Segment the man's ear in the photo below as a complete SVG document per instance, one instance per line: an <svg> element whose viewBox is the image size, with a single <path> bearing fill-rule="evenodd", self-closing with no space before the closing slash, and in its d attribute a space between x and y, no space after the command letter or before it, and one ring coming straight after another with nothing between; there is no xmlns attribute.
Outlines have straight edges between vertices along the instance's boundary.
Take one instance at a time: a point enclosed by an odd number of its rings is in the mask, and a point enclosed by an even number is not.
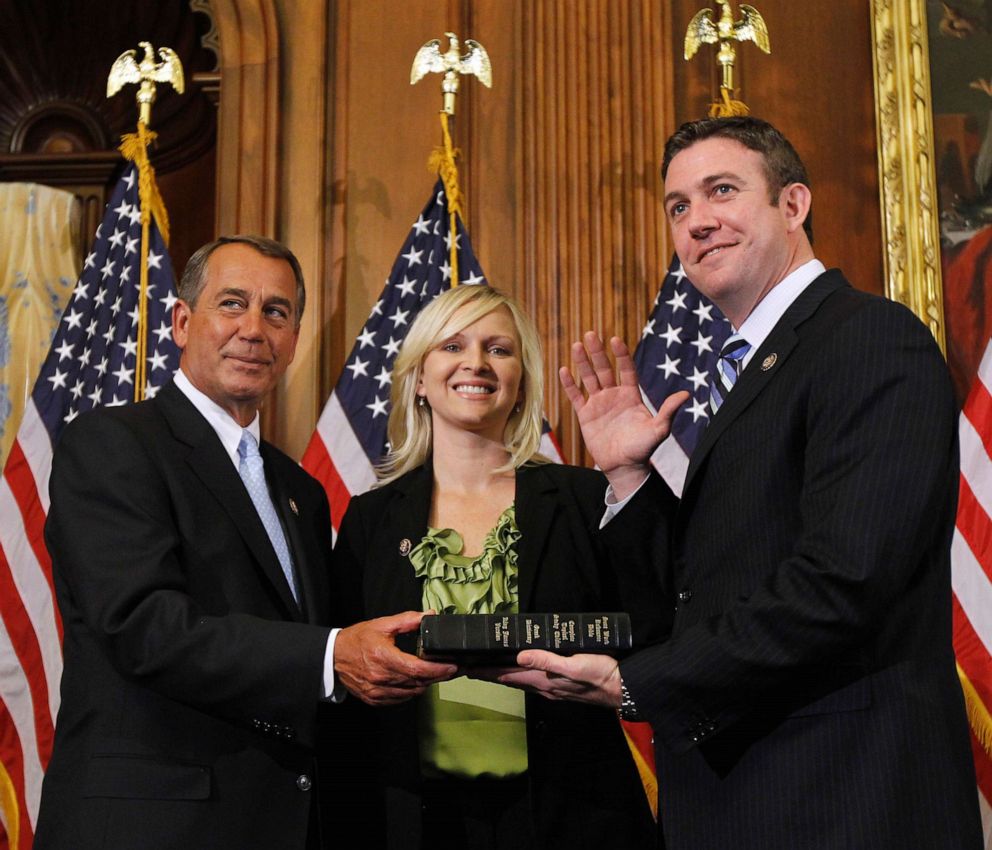
<svg viewBox="0 0 992 850"><path fill-rule="evenodd" d="M180 349L185 349L188 338L188 331L189 321L192 313L192 309L184 300L180 299L174 303L172 313L172 331L174 340Z"/></svg>
<svg viewBox="0 0 992 850"><path fill-rule="evenodd" d="M782 189L779 200L779 206L783 213L790 233L802 227L809 213L811 202L811 191L807 185L800 183L792 183Z"/></svg>

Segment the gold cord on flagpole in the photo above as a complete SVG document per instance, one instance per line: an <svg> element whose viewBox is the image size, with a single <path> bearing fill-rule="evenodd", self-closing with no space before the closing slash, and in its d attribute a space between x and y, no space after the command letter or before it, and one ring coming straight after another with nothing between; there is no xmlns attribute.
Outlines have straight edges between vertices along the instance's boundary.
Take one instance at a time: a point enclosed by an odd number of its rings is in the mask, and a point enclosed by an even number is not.
<svg viewBox="0 0 992 850"><path fill-rule="evenodd" d="M149 42L140 42L145 54L140 63L136 61L134 50L124 52L115 61L108 76L107 97L111 97L126 84L139 84L136 97L139 107L139 117L136 134L124 134L119 149L124 157L136 164L138 171L138 186L142 231L141 240L136 362L134 384L134 401L141 401L145 395L147 360L147 335L148 260L150 227L153 215L166 246L169 239L169 222L148 155L148 146L158 135L150 129L151 108L156 96L156 82L168 82L181 94L184 90L184 79L182 65L177 55L170 48L164 47L158 49L162 62L155 63L155 50Z"/></svg>
<svg viewBox="0 0 992 850"><path fill-rule="evenodd" d="M741 20L734 22L729 0L716 0L722 9L719 20L715 20L713 11L708 8L701 9L692 18L687 28L684 44L684 58L689 61L703 44L719 44L717 61L722 70L722 79L719 98L710 104L709 117L726 117L749 114L749 109L743 101L736 99L737 91L734 87L733 72L736 56L735 42L753 41L764 53L771 53L767 27L760 13L750 5L740 3Z"/></svg>
<svg viewBox="0 0 992 850"><path fill-rule="evenodd" d="M437 173L441 178L445 188L449 214L449 224L450 244L449 249L452 286L457 286L460 281L458 270L457 239L457 225L458 215L463 214L462 204L463 198L458 182L456 158L461 152L453 147L449 127L449 114L442 110L440 115L443 143L432 151L428 161L428 169L433 173Z"/></svg>
<svg viewBox="0 0 992 850"><path fill-rule="evenodd" d="M169 223L164 204L155 181L154 170L148 157L147 147L158 135L139 119L137 133L124 135L119 149L124 157L136 164L138 171L138 187L142 229L139 266L140 278L138 310L137 344L135 370L134 401L143 400L146 378L147 334L148 253L151 221L154 216L166 246L169 239Z"/></svg>

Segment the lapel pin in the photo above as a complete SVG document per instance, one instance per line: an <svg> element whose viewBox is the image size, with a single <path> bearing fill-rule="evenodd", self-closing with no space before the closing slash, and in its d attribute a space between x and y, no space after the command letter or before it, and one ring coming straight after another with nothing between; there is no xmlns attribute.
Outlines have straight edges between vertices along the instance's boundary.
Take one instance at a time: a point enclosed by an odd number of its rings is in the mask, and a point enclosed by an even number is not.
<svg viewBox="0 0 992 850"><path fill-rule="evenodd" d="M289 498L289 505L294 515L299 516L299 511L298 506L293 498Z"/></svg>
<svg viewBox="0 0 992 850"><path fill-rule="evenodd" d="M777 353L772 353L766 357L763 361L761 365L761 370L766 371L770 370L775 364L777 361Z"/></svg>
<svg viewBox="0 0 992 850"><path fill-rule="evenodd" d="M412 546L411 541L407 538L403 538L399 544L399 552L401 556L407 556L411 550Z"/></svg>

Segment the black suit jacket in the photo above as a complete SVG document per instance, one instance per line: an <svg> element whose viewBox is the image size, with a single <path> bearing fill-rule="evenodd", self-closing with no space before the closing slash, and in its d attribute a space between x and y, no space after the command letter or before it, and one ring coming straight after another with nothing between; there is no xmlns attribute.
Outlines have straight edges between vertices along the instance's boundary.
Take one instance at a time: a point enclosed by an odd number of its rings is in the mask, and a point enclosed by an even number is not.
<svg viewBox="0 0 992 850"><path fill-rule="evenodd" d="M331 536L327 503L320 486L288 458L264 442L261 447L274 502L284 522L302 590L302 608L295 603L271 545L243 483L212 428L174 385L168 384L154 400L121 408L100 408L66 427L54 456L46 537L64 629L64 669L54 751L43 788L35 848L301 848L305 845L318 768L314 756L330 608L328 564Z"/></svg>
<svg viewBox="0 0 992 850"><path fill-rule="evenodd" d="M643 848L654 844L654 829L635 768L614 711L527 696L526 713L532 820L539 848ZM598 543L598 525L603 512L604 476L591 470L555 465L536 465L519 468L516 479L516 519L522 535L518 547L520 611L629 610L635 627L635 638L644 644L664 632L658 617L664 617L659 588L651 569L631 570L620 582L609 564L608 554ZM354 621L422 608L421 583L399 544L405 539L416 545L426 532L432 492L432 470L424 466L387 485L351 500L335 550L334 570ZM421 847L421 803L417 724L418 701L367 713L365 740L371 740L378 764L376 784L385 797L389 847ZM412 637L405 648L414 649Z"/></svg>
<svg viewBox="0 0 992 850"><path fill-rule="evenodd" d="M623 541L638 535L629 558L656 557L661 580L678 599L671 640L621 662L623 680L655 729L662 822L669 850L712 848L979 848L981 835L964 711L951 648L949 558L958 480L955 409L945 364L925 327L903 306L853 290L835 269L817 278L787 310L711 421L691 459L681 503L655 478L606 530Z"/></svg>

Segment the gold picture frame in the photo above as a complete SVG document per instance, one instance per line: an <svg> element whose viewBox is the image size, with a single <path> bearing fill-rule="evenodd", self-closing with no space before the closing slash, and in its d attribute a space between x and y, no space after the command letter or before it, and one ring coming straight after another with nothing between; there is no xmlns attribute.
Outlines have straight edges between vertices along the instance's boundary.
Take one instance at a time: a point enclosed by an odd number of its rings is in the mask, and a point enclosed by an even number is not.
<svg viewBox="0 0 992 850"><path fill-rule="evenodd" d="M929 328L946 354L941 268L939 217L934 154L934 138L926 10L925 0L870 0L875 99L884 268L887 296L911 308Z"/></svg>

